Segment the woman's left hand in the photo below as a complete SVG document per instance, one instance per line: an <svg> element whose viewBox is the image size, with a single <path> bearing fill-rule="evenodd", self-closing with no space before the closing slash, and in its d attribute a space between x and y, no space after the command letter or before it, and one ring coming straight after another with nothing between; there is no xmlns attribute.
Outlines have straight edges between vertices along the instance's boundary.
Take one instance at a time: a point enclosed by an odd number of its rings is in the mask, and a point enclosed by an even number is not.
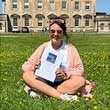
<svg viewBox="0 0 110 110"><path fill-rule="evenodd" d="M57 68L56 71L56 75L62 78L62 79L66 79L67 78L66 75L61 68Z"/></svg>
<svg viewBox="0 0 110 110"><path fill-rule="evenodd" d="M36 63L35 65L35 69L37 69L41 63L40 58Z"/></svg>

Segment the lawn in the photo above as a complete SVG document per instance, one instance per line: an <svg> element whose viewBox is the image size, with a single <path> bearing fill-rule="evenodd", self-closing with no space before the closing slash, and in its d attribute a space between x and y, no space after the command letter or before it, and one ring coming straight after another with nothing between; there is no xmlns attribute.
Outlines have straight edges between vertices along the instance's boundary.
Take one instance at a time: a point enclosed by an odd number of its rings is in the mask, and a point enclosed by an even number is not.
<svg viewBox="0 0 110 110"><path fill-rule="evenodd" d="M82 60L84 64L85 70L85 74L84 72L85 77L91 81L95 81L97 84L96 88L94 88L92 92L93 96L93 98L91 99L83 98L79 96L77 101L64 101L59 99L55 99L47 96L44 98L32 98L24 92L23 87L24 87L24 83L22 79L22 71L21 67L24 62L34 51L38 46L44 42L49 40L48 35L46 34L0 34L0 110L109 110L110 108L110 34L72 34L71 37L71 42L76 46L79 51Z"/></svg>

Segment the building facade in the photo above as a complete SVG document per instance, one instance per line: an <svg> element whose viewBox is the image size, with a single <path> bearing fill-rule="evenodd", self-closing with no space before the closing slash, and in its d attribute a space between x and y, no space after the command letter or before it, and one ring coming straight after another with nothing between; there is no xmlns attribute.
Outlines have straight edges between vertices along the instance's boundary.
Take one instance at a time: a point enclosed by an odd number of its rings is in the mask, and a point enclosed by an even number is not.
<svg viewBox="0 0 110 110"><path fill-rule="evenodd" d="M3 14L0 14L0 32L7 32L8 31L7 27L8 29L7 22L7 15Z"/></svg>
<svg viewBox="0 0 110 110"><path fill-rule="evenodd" d="M47 28L48 30L48 25L49 25L48 21L56 16L58 16L63 17L66 21L67 30L73 32L93 31L95 31L95 24L96 8L96 0L2 0L3 8L3 14L6 14L8 17L9 18L7 22L9 23L8 28L6 31L21 31L22 27L28 27L29 29L29 31L36 32L42 31L42 29Z"/></svg>
<svg viewBox="0 0 110 110"><path fill-rule="evenodd" d="M104 12L97 12L96 15L96 28L97 32L110 32L110 13L108 14Z"/></svg>

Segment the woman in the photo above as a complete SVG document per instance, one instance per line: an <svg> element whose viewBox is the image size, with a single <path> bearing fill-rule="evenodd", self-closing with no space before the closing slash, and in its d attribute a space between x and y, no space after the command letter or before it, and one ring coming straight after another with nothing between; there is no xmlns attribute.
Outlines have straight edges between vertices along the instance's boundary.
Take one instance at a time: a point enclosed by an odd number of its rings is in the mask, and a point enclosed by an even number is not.
<svg viewBox="0 0 110 110"><path fill-rule="evenodd" d="M28 60L28 61L23 64L22 67L24 72L23 77L23 78L25 82L28 86L25 87L25 91L29 93L30 91L30 95L35 96L40 96L41 94L42 93L51 96L55 98L58 98L66 100L76 99L78 98L74 95L72 94L76 94L78 90L85 86L86 82L86 81L82 75L83 75L84 70L83 65L77 50L72 44L67 42L68 41L68 37L66 33L66 27L65 22L63 19L59 18L56 18L52 20L51 19L49 27L50 37L50 41L42 44L36 50ZM41 77L39 77L36 73L35 75L36 66L37 64L37 68L41 63L41 56L43 53L45 48L49 48L53 49L53 51L61 53L60 52L63 47L64 53L63 52L64 56L63 55L62 61L60 65L55 71L56 77L54 82L51 82ZM66 37L66 41L62 40L65 38L63 37ZM85 92L84 88L83 91L84 92Z"/></svg>

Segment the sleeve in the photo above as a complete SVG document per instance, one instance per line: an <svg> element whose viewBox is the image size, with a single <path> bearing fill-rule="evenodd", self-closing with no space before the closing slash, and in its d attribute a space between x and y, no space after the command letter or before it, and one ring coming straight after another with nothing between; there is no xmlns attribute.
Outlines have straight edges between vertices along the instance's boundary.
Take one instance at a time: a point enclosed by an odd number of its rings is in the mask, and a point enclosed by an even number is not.
<svg viewBox="0 0 110 110"><path fill-rule="evenodd" d="M74 75L81 75L79 76L83 75L84 69L82 61L80 57L77 49L71 44L68 49L68 53L69 59L67 72L67 76L70 77Z"/></svg>
<svg viewBox="0 0 110 110"><path fill-rule="evenodd" d="M27 61L26 60L22 66L22 70L25 72L30 71L34 71L35 67L35 64L39 61L43 51L45 47L45 43L41 45L40 45L30 57Z"/></svg>

